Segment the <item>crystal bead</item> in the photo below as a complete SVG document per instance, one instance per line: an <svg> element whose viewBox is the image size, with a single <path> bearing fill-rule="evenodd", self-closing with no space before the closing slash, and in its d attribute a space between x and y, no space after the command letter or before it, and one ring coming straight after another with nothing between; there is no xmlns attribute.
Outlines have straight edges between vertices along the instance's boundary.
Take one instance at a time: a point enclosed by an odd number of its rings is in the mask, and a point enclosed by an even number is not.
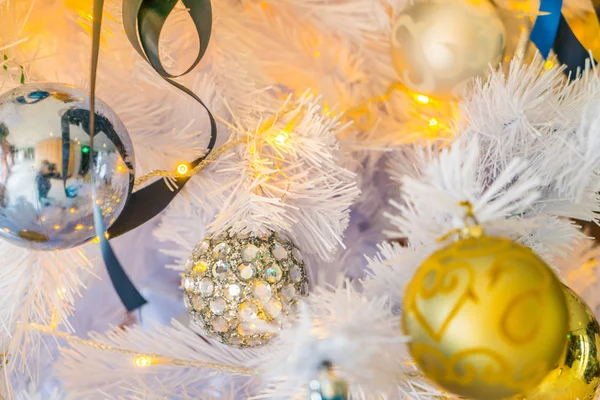
<svg viewBox="0 0 600 400"><path fill-rule="evenodd" d="M223 242L215 246L212 251L212 255L214 259L218 260L222 260L226 258L229 254L231 250L231 248L228 244Z"/></svg>
<svg viewBox="0 0 600 400"><path fill-rule="evenodd" d="M238 336L233 336L229 338L229 343L234 346L239 346L243 344L243 339Z"/></svg>
<svg viewBox="0 0 600 400"><path fill-rule="evenodd" d="M299 266L297 265L293 265L290 270L289 273L290 276L292 280L296 282L300 282L302 279L302 272Z"/></svg>
<svg viewBox="0 0 600 400"><path fill-rule="evenodd" d="M194 260L193 258L189 258L186 262L184 267L186 271L191 269L194 264Z"/></svg>
<svg viewBox="0 0 600 400"><path fill-rule="evenodd" d="M306 296L309 294L309 287L308 283L304 282L301 285L300 291L300 295L305 297Z"/></svg>
<svg viewBox="0 0 600 400"><path fill-rule="evenodd" d="M277 318L280 314L282 310L282 304L279 300L272 298L265 304L264 309L268 316L272 318Z"/></svg>
<svg viewBox="0 0 600 400"><path fill-rule="evenodd" d="M204 309L205 307L205 303L203 298L199 296L195 296L194 298L193 296L191 303L193 307L196 311L200 311Z"/></svg>
<svg viewBox="0 0 600 400"><path fill-rule="evenodd" d="M292 250L292 254L295 260L299 263L300 263L303 261L303 257L301 252L296 248L293 248Z"/></svg>
<svg viewBox="0 0 600 400"><path fill-rule="evenodd" d="M276 263L272 263L266 270L266 277L268 282L271 283L276 283L280 281L282 277L282 271L281 267L277 264Z"/></svg>
<svg viewBox="0 0 600 400"><path fill-rule="evenodd" d="M251 262L255 260L256 260L259 250L260 249L256 246L251 244L246 244L242 249L241 253L242 259L246 262Z"/></svg>
<svg viewBox="0 0 600 400"><path fill-rule="evenodd" d="M212 270L214 278L221 278L225 277L228 273L230 269L230 267L228 263L224 261L220 260L214 263Z"/></svg>
<svg viewBox="0 0 600 400"><path fill-rule="evenodd" d="M248 322L243 322L238 326L237 331L241 336L250 336L256 333L257 331L257 327L254 323Z"/></svg>
<svg viewBox="0 0 600 400"><path fill-rule="evenodd" d="M201 255L205 253L209 248L210 247L210 243L207 241L205 240L196 245L193 251L195 255Z"/></svg>
<svg viewBox="0 0 600 400"><path fill-rule="evenodd" d="M286 249L279 243L275 242L272 248L272 253L274 257L278 260L283 260L289 257Z"/></svg>
<svg viewBox="0 0 600 400"><path fill-rule="evenodd" d="M200 282L198 286L199 292L204 296L210 296L213 292L214 288L214 284L210 279L206 278L205 278L200 281Z"/></svg>
<svg viewBox="0 0 600 400"><path fill-rule="evenodd" d="M253 289L254 296L258 299L262 301L266 301L270 298L272 294L272 290L269 284L263 281L257 281L254 286L254 291Z"/></svg>
<svg viewBox="0 0 600 400"><path fill-rule="evenodd" d="M211 324L214 330L218 332L223 332L227 331L229 326L228 321L221 317L216 317L212 319Z"/></svg>
<svg viewBox="0 0 600 400"><path fill-rule="evenodd" d="M252 338L248 338L247 342L250 347L254 347L263 345L264 343L262 339L260 338L254 337L250 337Z"/></svg>
<svg viewBox="0 0 600 400"><path fill-rule="evenodd" d="M225 292L225 296L229 299L231 300L239 296L241 292L240 286L236 284L230 284Z"/></svg>
<svg viewBox="0 0 600 400"><path fill-rule="evenodd" d="M258 316L258 314L257 309L255 305L249 302L245 302L240 305L239 310L239 318L245 321L255 320Z"/></svg>
<svg viewBox="0 0 600 400"><path fill-rule="evenodd" d="M194 272L197 274L204 274L204 273L208 268L208 266L206 262L201 260L197 262L196 262L194 266Z"/></svg>
<svg viewBox="0 0 600 400"><path fill-rule="evenodd" d="M252 278L255 272L255 270L252 264L247 264L243 263L238 265L238 274L240 278L244 281L247 281Z"/></svg>
<svg viewBox="0 0 600 400"><path fill-rule="evenodd" d="M290 284L286 284L288 285L283 286L281 290L281 296L282 296L284 300L288 301L288 302L294 299L296 295L296 290L294 286Z"/></svg>
<svg viewBox="0 0 600 400"><path fill-rule="evenodd" d="M185 291L191 291L194 287L194 280L192 277L186 276L182 278L182 285Z"/></svg>
<svg viewBox="0 0 600 400"><path fill-rule="evenodd" d="M183 302L185 307L188 309L190 308L190 301L187 295L184 295L183 298Z"/></svg>
<svg viewBox="0 0 600 400"><path fill-rule="evenodd" d="M220 298L215 298L210 301L210 309L214 314L218 315L222 315L226 308L226 303L224 299Z"/></svg>

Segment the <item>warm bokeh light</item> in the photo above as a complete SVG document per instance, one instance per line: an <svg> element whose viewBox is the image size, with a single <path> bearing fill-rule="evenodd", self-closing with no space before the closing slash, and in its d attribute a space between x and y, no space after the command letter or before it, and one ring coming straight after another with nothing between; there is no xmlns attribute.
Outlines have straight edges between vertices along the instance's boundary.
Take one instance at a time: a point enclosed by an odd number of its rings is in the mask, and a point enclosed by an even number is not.
<svg viewBox="0 0 600 400"><path fill-rule="evenodd" d="M177 165L176 170L177 174L182 176L187 174L189 171L189 165L186 163L181 163Z"/></svg>
<svg viewBox="0 0 600 400"><path fill-rule="evenodd" d="M421 94L417 94L416 96L415 94L415 100L420 103L423 104L428 104L430 101L429 97Z"/></svg>
<svg viewBox="0 0 600 400"><path fill-rule="evenodd" d="M284 130L280 131L274 139L276 143L280 145L284 145L288 138L289 138L289 134L285 131Z"/></svg>
<svg viewBox="0 0 600 400"><path fill-rule="evenodd" d="M435 118L431 118L429 121L429 126L432 127L437 127L439 124L438 120Z"/></svg>
<svg viewBox="0 0 600 400"><path fill-rule="evenodd" d="M140 356L135 359L135 362L136 366L141 367L146 367L150 365L151 363L151 358L147 356Z"/></svg>

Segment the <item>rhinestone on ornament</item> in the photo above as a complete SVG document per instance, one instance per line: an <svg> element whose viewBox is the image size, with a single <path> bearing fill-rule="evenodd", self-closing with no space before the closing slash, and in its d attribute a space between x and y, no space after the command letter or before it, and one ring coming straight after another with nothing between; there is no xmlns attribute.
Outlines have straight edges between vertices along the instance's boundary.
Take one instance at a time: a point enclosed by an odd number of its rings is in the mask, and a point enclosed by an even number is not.
<svg viewBox="0 0 600 400"><path fill-rule="evenodd" d="M228 263L226 261L220 260L214 264L214 265L212 269L213 275L216 278L221 278L225 277L228 273L230 268Z"/></svg>
<svg viewBox="0 0 600 400"><path fill-rule="evenodd" d="M226 258L230 252L231 248L230 248L229 244L223 242L214 247L213 251L212 249L212 254L214 258L218 260L222 260Z"/></svg>
<svg viewBox="0 0 600 400"><path fill-rule="evenodd" d="M238 272L239 276L243 281L247 281L251 279L254 275L255 271L254 267L250 264L243 263L238 265Z"/></svg>
<svg viewBox="0 0 600 400"><path fill-rule="evenodd" d="M198 244L186 265L186 270L182 279L182 286L186 294L184 298L193 321L202 327L209 336L215 337L224 343L237 347L255 347L265 345L284 324L287 317L297 313L299 300L308 294L308 281L301 253L293 244L275 235L260 237L225 233L216 238L210 237Z"/></svg>
<svg viewBox="0 0 600 400"><path fill-rule="evenodd" d="M251 244L249 244L244 246L241 253L242 259L246 262L251 262L255 260L256 260L259 250L259 248Z"/></svg>
<svg viewBox="0 0 600 400"><path fill-rule="evenodd" d="M282 270L280 266L276 263L273 263L267 268L266 273L267 281L270 283L276 283L280 281L282 277Z"/></svg>
<svg viewBox="0 0 600 400"><path fill-rule="evenodd" d="M204 296L209 296L212 294L214 287L213 281L207 278L205 278L200 281L199 288L199 292Z"/></svg>

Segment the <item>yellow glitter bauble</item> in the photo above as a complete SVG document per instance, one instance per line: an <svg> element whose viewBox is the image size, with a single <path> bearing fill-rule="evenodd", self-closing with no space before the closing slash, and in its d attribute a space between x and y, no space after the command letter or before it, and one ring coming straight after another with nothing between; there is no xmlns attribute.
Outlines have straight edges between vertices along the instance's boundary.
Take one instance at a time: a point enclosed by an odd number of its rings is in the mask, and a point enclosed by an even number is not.
<svg viewBox="0 0 600 400"><path fill-rule="evenodd" d="M575 399L584 400L591 400L595 398L600 382L600 364L599 360L600 340L600 327L593 313L577 294L565 286L564 290L567 300L567 305L570 319L568 328L567 345L563 357L558 365L544 380L537 388L526 396L521 398L529 400L571 400Z"/></svg>
<svg viewBox="0 0 600 400"><path fill-rule="evenodd" d="M402 83L411 90L439 98L450 98L461 95L465 85L473 78L483 76L491 67L496 67L501 60L505 49L505 28L495 8L486 0L416 0L413 4L404 9L397 20L392 32L392 55L394 66Z"/></svg>
<svg viewBox="0 0 600 400"><path fill-rule="evenodd" d="M482 236L460 240L434 253L420 267L406 289L403 305L403 330L411 339L409 345L410 353L425 375L446 390L468 398L489 400L506 398L535 388L558 363L565 347L567 337L568 313L562 285L550 268L528 248L504 238Z"/></svg>

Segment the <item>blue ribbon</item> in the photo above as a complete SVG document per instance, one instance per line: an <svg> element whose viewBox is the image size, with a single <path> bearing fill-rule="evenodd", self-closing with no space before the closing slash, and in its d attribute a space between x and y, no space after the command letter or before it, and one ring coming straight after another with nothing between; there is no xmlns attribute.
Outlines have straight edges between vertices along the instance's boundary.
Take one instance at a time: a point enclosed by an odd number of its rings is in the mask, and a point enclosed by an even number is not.
<svg viewBox="0 0 600 400"><path fill-rule="evenodd" d="M550 13L547 15L541 15L537 17L530 36L531 40L536 46L544 58L548 57L555 43L561 18L562 0L541 0L539 11L542 13Z"/></svg>
<svg viewBox="0 0 600 400"><path fill-rule="evenodd" d="M591 59L588 51L578 39L570 27L562 12L562 0L541 0L539 11L548 14L538 16L531 33L530 38L545 59L548 57L552 48L558 59L565 67L565 73L569 75L570 79L577 79L588 63L595 63L595 60ZM595 10L599 18L598 9Z"/></svg>

